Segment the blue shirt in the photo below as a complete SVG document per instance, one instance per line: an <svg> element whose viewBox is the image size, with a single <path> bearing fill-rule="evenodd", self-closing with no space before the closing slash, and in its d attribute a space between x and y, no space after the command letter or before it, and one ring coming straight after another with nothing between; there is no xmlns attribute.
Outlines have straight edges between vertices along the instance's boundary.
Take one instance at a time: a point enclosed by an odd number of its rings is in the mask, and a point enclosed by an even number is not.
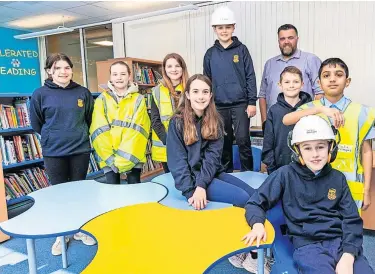
<svg viewBox="0 0 375 274"><path fill-rule="evenodd" d="M278 85L280 79L280 75L286 66L294 66L300 69L302 73L304 85L302 90L310 95L314 100L315 95L323 93L318 84L318 72L322 61L315 55L307 52L302 52L301 50L297 50L290 59L284 60L282 55L279 55L268 60L265 64L258 98L266 98L267 108L268 113L269 108L277 102L278 95L281 91Z"/></svg>
<svg viewBox="0 0 375 274"><path fill-rule="evenodd" d="M331 108L335 108L341 111L343 113L351 102L352 101L348 98L344 96L339 100L339 101L333 104L329 100L324 97L321 100L322 104L327 107ZM374 139L375 137L375 129L373 126L372 128L366 136L365 139L366 140Z"/></svg>

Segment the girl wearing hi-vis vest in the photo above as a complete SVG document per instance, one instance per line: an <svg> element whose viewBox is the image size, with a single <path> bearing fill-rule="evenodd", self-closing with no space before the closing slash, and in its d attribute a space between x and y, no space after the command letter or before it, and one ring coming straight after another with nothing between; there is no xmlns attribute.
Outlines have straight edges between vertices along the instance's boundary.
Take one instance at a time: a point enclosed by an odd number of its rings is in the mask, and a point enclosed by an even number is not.
<svg viewBox="0 0 375 274"><path fill-rule="evenodd" d="M254 189L239 179L229 174L223 173L224 169L221 163L221 158L223 149L224 135L224 128L223 123L214 103L211 82L208 77L197 73L188 80L185 91L182 95L181 101L173 117L170 122L167 138L167 150L168 166L174 179L176 188L186 197L187 201L195 210L200 210L206 207L208 200L233 204L237 206L244 207L247 201L254 192Z"/></svg>
<svg viewBox="0 0 375 274"><path fill-rule="evenodd" d="M120 174L126 173L128 184L140 183L140 178L142 167L146 159L145 155L148 138L150 130L150 120L148 115L144 97L138 93L138 86L130 81L130 69L128 65L120 60L111 65L110 70L110 79L108 82L108 89L104 92L96 99L93 112L92 123L90 128L91 140L97 156L100 168L104 170L107 183L112 184L120 184Z"/></svg>
<svg viewBox="0 0 375 274"><path fill-rule="evenodd" d="M181 94L184 90L188 79L188 71L184 60L178 53L171 53L166 55L163 61L162 70L163 79L161 84L152 89L151 113L152 133L152 159L162 163L165 172L169 172L167 163L166 140L169 121L174 111L177 107Z"/></svg>

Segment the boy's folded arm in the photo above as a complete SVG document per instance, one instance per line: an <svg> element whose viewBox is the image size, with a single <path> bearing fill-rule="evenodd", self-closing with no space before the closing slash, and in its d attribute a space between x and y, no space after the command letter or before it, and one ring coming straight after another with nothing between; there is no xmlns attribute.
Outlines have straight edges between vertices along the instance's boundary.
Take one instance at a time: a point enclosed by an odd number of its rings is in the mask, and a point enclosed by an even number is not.
<svg viewBox="0 0 375 274"><path fill-rule="evenodd" d="M265 181L256 191L251 197L247 203L245 207L245 217L248 223L251 227L256 223L260 223L264 224L266 217L266 212L271 208L277 204L281 197L283 192L284 187L283 175L279 168L279 170L274 172L270 175L269 175Z"/></svg>
<svg viewBox="0 0 375 274"><path fill-rule="evenodd" d="M314 115L320 113L321 113L321 111L320 107L313 107L301 110L300 110L286 114L283 118L282 123L287 126L296 124L300 119L306 116L310 115Z"/></svg>
<svg viewBox="0 0 375 274"><path fill-rule="evenodd" d="M356 257L361 249L363 241L363 221L359 215L357 207L353 199L346 181L344 174L342 179L343 183L343 194L339 203L340 213L342 217L342 229L343 233L342 240L342 244L343 252L349 253Z"/></svg>

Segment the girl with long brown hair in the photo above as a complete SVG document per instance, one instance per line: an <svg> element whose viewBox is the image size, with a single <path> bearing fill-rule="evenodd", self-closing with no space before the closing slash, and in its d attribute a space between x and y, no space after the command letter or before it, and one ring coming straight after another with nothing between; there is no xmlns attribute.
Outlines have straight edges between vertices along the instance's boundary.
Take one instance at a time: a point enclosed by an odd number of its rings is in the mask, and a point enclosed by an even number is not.
<svg viewBox="0 0 375 274"><path fill-rule="evenodd" d="M186 86L186 83L188 79L188 71L184 60L178 53L171 53L166 55L163 61L162 70L163 79L161 84L160 84L152 90L151 112L152 134L152 160L161 162L165 172L170 172L167 165L166 140L169 121L178 105L180 97Z"/></svg>
<svg viewBox="0 0 375 274"><path fill-rule="evenodd" d="M233 204L237 206L243 207L255 190L249 186L244 182L234 176L224 173L224 169L221 163L221 158L223 149L224 135L224 129L222 120L216 108L213 98L211 82L208 77L200 74L196 74L189 79L179 105L174 115L170 121L167 138L167 150L168 166L175 181L176 188L181 191L186 198L188 202L195 210L205 209L208 200Z"/></svg>

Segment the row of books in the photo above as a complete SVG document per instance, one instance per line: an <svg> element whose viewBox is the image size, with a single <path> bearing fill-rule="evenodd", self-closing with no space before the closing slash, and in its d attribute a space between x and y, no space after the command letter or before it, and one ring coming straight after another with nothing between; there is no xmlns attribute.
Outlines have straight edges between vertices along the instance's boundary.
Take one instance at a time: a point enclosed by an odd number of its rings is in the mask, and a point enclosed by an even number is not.
<svg viewBox="0 0 375 274"><path fill-rule="evenodd" d="M146 162L143 166L142 171L142 173L147 173L156 169L158 169L162 168L162 164L158 162L154 162L151 158L151 154L146 154Z"/></svg>
<svg viewBox="0 0 375 274"><path fill-rule="evenodd" d="M90 173L99 171L99 168L96 161L95 162L95 158L93 152L90 155L89 165L88 168L88 172L86 173Z"/></svg>
<svg viewBox="0 0 375 274"><path fill-rule="evenodd" d="M147 109L151 109L152 94L150 90L150 92L146 91L148 92L144 94L145 100L146 105Z"/></svg>
<svg viewBox="0 0 375 274"><path fill-rule="evenodd" d="M153 161L151 157L151 148L152 146L150 138L147 143L146 152L146 161L144 165L143 166L142 173L146 173L152 171L156 169L162 168L162 164L157 162Z"/></svg>
<svg viewBox="0 0 375 274"><path fill-rule="evenodd" d="M0 136L0 150L2 157L2 164L5 166L25 161L33 160L42 158L42 150L40 142L39 135L35 134L25 134L18 136Z"/></svg>
<svg viewBox="0 0 375 274"><path fill-rule="evenodd" d="M26 195L32 192L50 186L49 182L48 177L44 169L38 167L34 167L34 168L22 170L16 173L8 173L4 175L5 188L6 192L6 200L8 200Z"/></svg>
<svg viewBox="0 0 375 274"><path fill-rule="evenodd" d="M22 127L26 127L30 126L30 117L27 105L28 105L29 98L16 98L13 103L13 105L0 104L0 125L2 129L17 128Z"/></svg>
<svg viewBox="0 0 375 274"><path fill-rule="evenodd" d="M154 69L150 67L141 65L138 63L134 63L133 66L133 71L135 79L133 80L139 84L151 84L155 85L159 83L162 78L162 77L159 72Z"/></svg>

